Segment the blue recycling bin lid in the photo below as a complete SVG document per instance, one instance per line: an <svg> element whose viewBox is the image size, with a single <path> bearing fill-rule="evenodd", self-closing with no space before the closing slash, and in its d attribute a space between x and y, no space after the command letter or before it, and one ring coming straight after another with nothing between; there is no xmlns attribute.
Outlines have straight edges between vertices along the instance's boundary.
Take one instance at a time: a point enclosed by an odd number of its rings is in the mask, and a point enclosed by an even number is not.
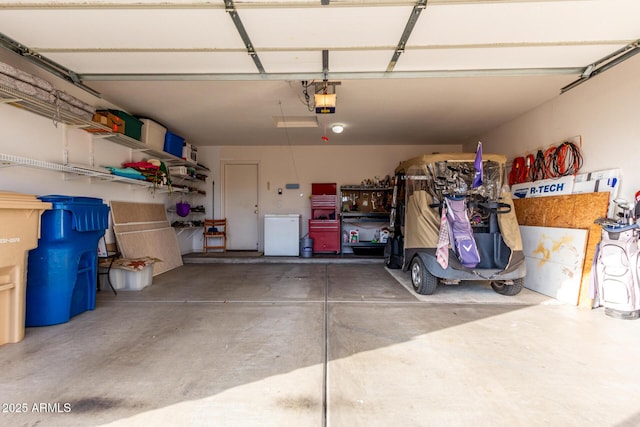
<svg viewBox="0 0 640 427"><path fill-rule="evenodd" d="M99 198L88 197L80 196L52 195L47 195L43 196L37 196L40 200L53 203L55 208L56 204L61 206L67 204L79 205L80 204L102 204L103 200Z"/></svg>
<svg viewBox="0 0 640 427"><path fill-rule="evenodd" d="M38 199L44 202L48 202L52 204L52 210L63 210L71 212L72 218L72 228L77 231L82 232L101 230L106 230L108 227L108 216L110 208L99 198L78 196L54 195L38 196Z"/></svg>

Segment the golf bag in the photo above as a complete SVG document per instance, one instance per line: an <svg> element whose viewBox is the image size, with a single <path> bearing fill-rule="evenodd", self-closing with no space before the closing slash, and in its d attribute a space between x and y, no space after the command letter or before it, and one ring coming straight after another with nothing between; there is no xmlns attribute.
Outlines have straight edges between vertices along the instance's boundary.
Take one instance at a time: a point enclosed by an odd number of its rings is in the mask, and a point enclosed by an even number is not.
<svg viewBox="0 0 640 427"><path fill-rule="evenodd" d="M473 232L467 212L466 205L466 198L462 197L446 197L446 215L449 226L449 232L451 245L458 259L463 266L469 268L474 268L480 263L480 257L473 234Z"/></svg>
<svg viewBox="0 0 640 427"><path fill-rule="evenodd" d="M602 236L596 261L597 294L600 305L605 308L605 314L614 317L625 319L635 319L640 317L640 271L639 258L640 250L638 243L637 224L625 226L603 226Z"/></svg>

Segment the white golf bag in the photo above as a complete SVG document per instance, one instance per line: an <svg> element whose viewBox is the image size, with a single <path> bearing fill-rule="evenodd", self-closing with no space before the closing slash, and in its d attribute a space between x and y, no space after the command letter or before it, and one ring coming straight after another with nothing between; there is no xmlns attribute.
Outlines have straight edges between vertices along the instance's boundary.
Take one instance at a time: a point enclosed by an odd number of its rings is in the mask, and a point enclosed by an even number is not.
<svg viewBox="0 0 640 427"><path fill-rule="evenodd" d="M596 262L597 294L600 305L604 307L607 315L623 319L636 319L640 317L640 251L638 235L639 228L637 224L623 226L603 226L602 237Z"/></svg>

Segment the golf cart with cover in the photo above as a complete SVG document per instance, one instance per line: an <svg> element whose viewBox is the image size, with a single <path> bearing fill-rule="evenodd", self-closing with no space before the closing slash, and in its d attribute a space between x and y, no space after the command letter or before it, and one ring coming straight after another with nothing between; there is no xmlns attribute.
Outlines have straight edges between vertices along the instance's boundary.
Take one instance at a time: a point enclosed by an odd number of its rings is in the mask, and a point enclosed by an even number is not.
<svg viewBox="0 0 640 427"><path fill-rule="evenodd" d="M483 154L479 143L478 153L457 153L425 155L402 162L395 170L395 183L391 219L393 234L385 248L385 265L390 268L401 268L405 271L410 270L413 288L417 293L425 295L433 294L439 284L458 284L462 281L489 281L495 292L505 295L516 295L521 291L526 273L525 260L522 249L522 242L510 192L504 184L506 159L504 155Z"/></svg>

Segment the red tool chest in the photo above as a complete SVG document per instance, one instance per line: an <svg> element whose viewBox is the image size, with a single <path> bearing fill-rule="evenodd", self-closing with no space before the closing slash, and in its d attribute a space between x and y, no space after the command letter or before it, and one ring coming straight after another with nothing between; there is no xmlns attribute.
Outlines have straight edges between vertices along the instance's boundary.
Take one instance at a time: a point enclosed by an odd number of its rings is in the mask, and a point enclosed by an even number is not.
<svg viewBox="0 0 640 427"><path fill-rule="evenodd" d="M311 217L309 220L309 237L313 239L313 253L328 252L340 253L340 223L338 216L337 185L334 183L316 183L312 184L311 206Z"/></svg>

